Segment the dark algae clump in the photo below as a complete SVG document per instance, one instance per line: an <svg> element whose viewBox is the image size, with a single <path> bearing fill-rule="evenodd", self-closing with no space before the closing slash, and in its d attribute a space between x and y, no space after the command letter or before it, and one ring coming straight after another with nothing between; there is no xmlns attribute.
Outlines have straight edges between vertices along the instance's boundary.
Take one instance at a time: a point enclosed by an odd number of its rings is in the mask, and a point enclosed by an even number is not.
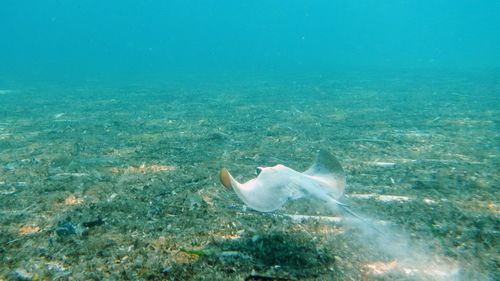
<svg viewBox="0 0 500 281"><path fill-rule="evenodd" d="M59 236L66 236L76 234L81 231L78 230L79 227L71 222L72 221L63 221L58 223L57 224L57 228L56 226L55 233Z"/></svg>

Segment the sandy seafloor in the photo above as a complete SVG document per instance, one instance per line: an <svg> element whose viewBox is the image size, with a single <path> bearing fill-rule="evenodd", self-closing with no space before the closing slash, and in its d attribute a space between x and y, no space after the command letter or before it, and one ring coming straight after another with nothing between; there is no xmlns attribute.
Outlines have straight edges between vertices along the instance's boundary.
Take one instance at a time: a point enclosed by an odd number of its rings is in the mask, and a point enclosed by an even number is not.
<svg viewBox="0 0 500 281"><path fill-rule="evenodd" d="M192 83L188 80L153 84L129 82L110 84L89 81L84 85L21 85L0 90L0 280L417 280L500 280L500 223L499 160L500 82L491 75L477 73L466 75L399 74L370 76L337 76L231 79ZM218 171L225 166L242 181L255 177L255 166L269 166L280 163L302 171L311 164L318 149L326 149L338 158L346 171L348 185L343 200L370 222L362 222L344 213L326 209L322 203L309 199L298 200L273 213L259 213L246 208L232 190L225 189L218 181ZM365 224L376 225L384 234L374 231Z"/></svg>

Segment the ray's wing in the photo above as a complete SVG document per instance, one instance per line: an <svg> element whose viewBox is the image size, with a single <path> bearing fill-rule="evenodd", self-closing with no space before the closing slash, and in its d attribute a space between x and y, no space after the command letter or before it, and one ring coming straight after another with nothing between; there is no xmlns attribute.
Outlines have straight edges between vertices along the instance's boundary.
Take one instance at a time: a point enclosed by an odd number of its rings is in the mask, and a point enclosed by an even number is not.
<svg viewBox="0 0 500 281"><path fill-rule="evenodd" d="M291 200L296 200L301 198L305 196L306 194L302 185L302 184L292 179L288 184L283 187L283 188L286 192L288 195L288 199Z"/></svg>
<svg viewBox="0 0 500 281"><path fill-rule="evenodd" d="M280 171L277 171L270 168L264 168L257 178L253 179L242 184L235 180L226 169L221 169L220 176L221 181L225 187L232 187L238 196L248 207L261 212L272 212L282 207L291 196L298 196L298 193L291 193L291 187L287 187L289 184L289 179L286 177L280 176Z"/></svg>
<svg viewBox="0 0 500 281"><path fill-rule="evenodd" d="M325 183L325 186L328 186L329 190L326 192L331 195L334 199L340 198L344 192L346 179L344 171L339 161L332 155L328 152L324 150L319 150L315 161L310 168L302 173L312 177Z"/></svg>

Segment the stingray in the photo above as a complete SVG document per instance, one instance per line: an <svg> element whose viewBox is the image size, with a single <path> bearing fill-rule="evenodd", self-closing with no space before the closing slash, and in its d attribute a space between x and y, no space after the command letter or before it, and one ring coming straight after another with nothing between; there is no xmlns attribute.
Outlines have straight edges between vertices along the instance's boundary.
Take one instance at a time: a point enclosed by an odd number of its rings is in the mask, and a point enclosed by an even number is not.
<svg viewBox="0 0 500 281"><path fill-rule="evenodd" d="M344 171L338 160L328 152L322 149L318 153L315 161L310 168L303 172L299 172L293 169L280 164L272 167L258 167L257 172L258 176L244 183L237 182L225 167L220 172L220 179L222 184L228 188L233 188L239 198L250 208L260 212L271 212L280 209L286 202L309 196L313 197L327 204L329 208L335 208L339 206L344 210L356 217L363 219L350 210L347 205L338 201L343 195L346 183L346 179Z"/></svg>

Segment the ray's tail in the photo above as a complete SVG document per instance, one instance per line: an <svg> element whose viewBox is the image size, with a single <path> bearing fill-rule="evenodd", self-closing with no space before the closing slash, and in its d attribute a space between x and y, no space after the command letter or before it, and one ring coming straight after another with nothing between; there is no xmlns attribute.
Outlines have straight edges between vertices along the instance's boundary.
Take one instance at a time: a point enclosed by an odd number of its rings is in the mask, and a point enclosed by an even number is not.
<svg viewBox="0 0 500 281"><path fill-rule="evenodd" d="M348 205L340 202L336 200L334 200L335 204L340 207L343 211L349 214L362 222L380 234L384 234L384 232L377 228L372 222L361 216L356 213L350 209Z"/></svg>

